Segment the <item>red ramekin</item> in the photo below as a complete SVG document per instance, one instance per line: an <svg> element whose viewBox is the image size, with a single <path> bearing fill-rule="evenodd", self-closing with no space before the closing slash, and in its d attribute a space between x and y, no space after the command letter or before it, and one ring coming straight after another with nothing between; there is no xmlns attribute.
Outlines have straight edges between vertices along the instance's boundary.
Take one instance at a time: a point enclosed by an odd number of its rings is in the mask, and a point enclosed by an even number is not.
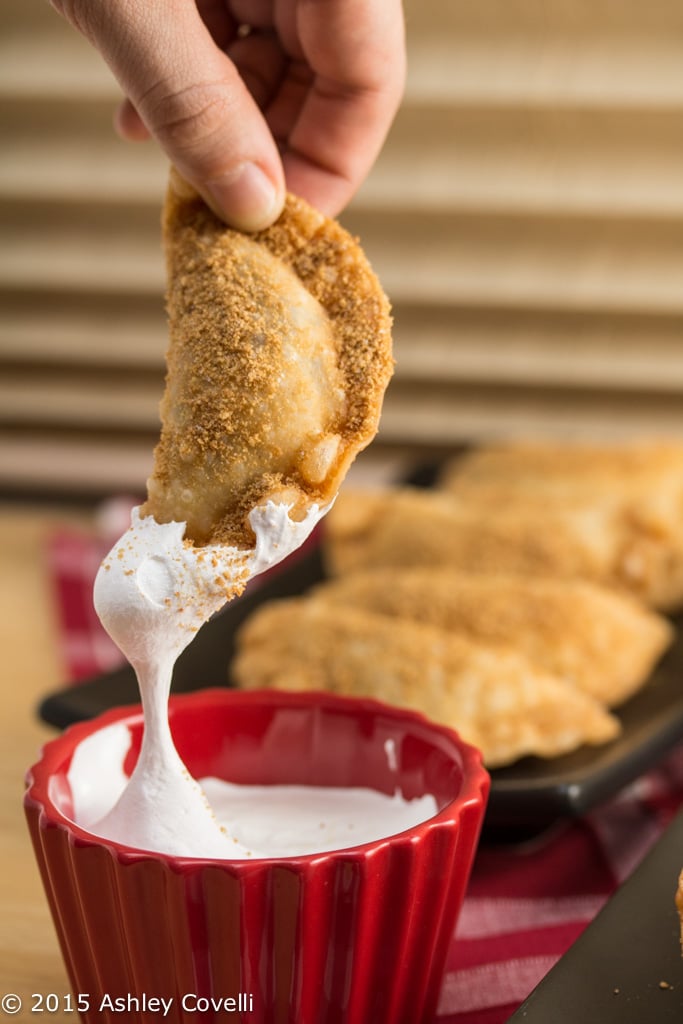
<svg viewBox="0 0 683 1024"><path fill-rule="evenodd" d="M34 847L74 994L86 994L89 1009L80 1016L89 1024L111 1024L122 1019L145 1021L163 1018L150 999L174 1000L165 1020L182 1023L239 1021L243 1024L418 1024L433 1020L445 963L478 840L488 792L488 779L478 752L450 730L415 713L364 700L313 693L207 690L170 698L170 722L178 752L195 778L212 775L237 783L366 786L391 794L398 787L406 798L434 794L439 810L436 816L398 835L343 850L289 858L225 861L167 856L100 839L74 824L67 773L76 745L99 729L123 720L132 735L126 770L130 771L140 745L143 723L140 707L120 708L73 727L45 747L39 762L28 773L25 807ZM392 767L384 745L393 740L397 763Z"/></svg>

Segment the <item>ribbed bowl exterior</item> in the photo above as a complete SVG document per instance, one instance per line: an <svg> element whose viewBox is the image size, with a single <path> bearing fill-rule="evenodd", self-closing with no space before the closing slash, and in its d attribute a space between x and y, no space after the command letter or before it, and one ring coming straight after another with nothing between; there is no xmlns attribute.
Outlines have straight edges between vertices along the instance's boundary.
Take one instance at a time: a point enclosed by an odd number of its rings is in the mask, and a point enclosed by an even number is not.
<svg viewBox="0 0 683 1024"><path fill-rule="evenodd" d="M174 858L137 851L92 837L68 821L58 808L59 783L51 772L60 758L59 739L48 745L40 763L29 772L25 807L32 840L74 993L87 993L90 1009L81 1015L86 1024L119 1022L125 1005L127 1021L150 1021L149 999L174 1000L165 1020L184 1022L240 1021L246 1024L417 1024L433 1020L443 971L479 835L489 782L476 753L451 735L465 761L463 792L434 818L400 835L347 850L290 859L223 861ZM377 705L385 715L401 714L403 723L426 720ZM372 702L350 701L347 713L354 714L354 704L372 708Z"/></svg>

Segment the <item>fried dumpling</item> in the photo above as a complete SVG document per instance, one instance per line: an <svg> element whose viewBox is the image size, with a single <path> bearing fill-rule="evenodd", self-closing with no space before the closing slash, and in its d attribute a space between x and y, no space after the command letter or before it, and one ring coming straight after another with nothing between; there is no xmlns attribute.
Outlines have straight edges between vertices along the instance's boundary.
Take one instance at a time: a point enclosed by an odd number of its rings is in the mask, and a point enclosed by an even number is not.
<svg viewBox="0 0 683 1024"><path fill-rule="evenodd" d="M539 670L517 652L497 646L490 647L432 626L344 607L335 607L309 598L268 603L250 617L240 631L231 675L244 688L274 687L279 689L326 690L348 695L374 697L385 702L416 709L452 727L481 750L488 767L502 766L530 753L547 758L570 751L581 745L607 742L619 732L619 722L596 701L570 685Z"/></svg>
<svg viewBox="0 0 683 1024"><path fill-rule="evenodd" d="M253 538L247 519L250 510L270 500L291 506L290 517L301 518L313 503L324 506L332 500L354 456L372 440L377 428L384 391L392 371L389 304L359 245L339 225L290 195L281 218L271 227L250 236L226 227L190 188L173 176L163 218L169 282L167 299L170 328L166 390L161 405L162 430L143 514L152 514L158 522L187 521L186 536L197 544L214 543L249 547Z"/></svg>
<svg viewBox="0 0 683 1024"><path fill-rule="evenodd" d="M450 463L443 474L442 486L457 502L478 510L481 516L496 515L501 508L531 518L559 515L579 523L588 516L599 517L609 526L608 542L611 546L609 581L625 586L654 607L671 610L683 603L683 444L675 441L645 441L606 445L533 442L484 447Z"/></svg>
<svg viewBox="0 0 683 1024"><path fill-rule="evenodd" d="M347 489L341 495L326 521L325 550L328 568L335 574L376 567L442 566L468 572L520 573L574 578L584 576L592 579L607 571L604 528L600 518L586 517L585 528L558 514L543 518L501 508L482 514L482 510L438 492L407 488L372 491Z"/></svg>
<svg viewBox="0 0 683 1024"><path fill-rule="evenodd" d="M444 566L467 572L517 574L589 580L630 592L655 609L671 609L683 602L683 545L678 535L653 522L646 528L615 500L560 503L518 501L501 492L495 496L459 495L405 488L378 492L346 491L337 503L326 525L326 559L333 574L378 566Z"/></svg>
<svg viewBox="0 0 683 1024"><path fill-rule="evenodd" d="M683 443L672 440L633 441L608 444L592 444L581 442L542 441L538 440L485 445L448 462L441 475L441 485L452 492L462 494L471 488L502 487L514 494L531 499L536 496L563 501L578 499L583 500L587 495L618 494L624 497L637 498L644 503L656 503L658 494L671 494L671 500L683 503Z"/></svg>
<svg viewBox="0 0 683 1024"><path fill-rule="evenodd" d="M427 623L482 643L505 644L525 654L538 668L557 676L611 707L626 700L642 685L674 635L669 621L650 611L630 597L589 582L508 575L466 573L435 567L429 568L380 569L349 574L320 585L314 592L316 601Z"/></svg>

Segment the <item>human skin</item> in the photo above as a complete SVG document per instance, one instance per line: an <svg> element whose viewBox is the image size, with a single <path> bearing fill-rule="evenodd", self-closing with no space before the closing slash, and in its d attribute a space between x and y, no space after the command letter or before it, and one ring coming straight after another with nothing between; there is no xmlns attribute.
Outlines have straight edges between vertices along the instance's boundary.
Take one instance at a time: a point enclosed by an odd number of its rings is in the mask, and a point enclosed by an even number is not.
<svg viewBox="0 0 683 1024"><path fill-rule="evenodd" d="M52 0L53 6L94 44L111 68L127 97L117 111L116 126L123 138L134 141L156 138L182 176L189 181L227 224L252 232L270 225L281 212L286 190L298 194L327 215L336 216L352 197L374 163L401 100L405 78L404 25L400 0L145 0Z"/></svg>

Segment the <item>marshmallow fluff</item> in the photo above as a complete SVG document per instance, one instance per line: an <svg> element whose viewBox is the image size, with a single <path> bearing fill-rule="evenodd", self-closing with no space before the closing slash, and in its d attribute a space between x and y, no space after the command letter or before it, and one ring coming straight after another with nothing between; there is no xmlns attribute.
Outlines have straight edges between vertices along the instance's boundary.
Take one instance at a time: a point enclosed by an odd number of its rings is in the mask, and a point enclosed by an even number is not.
<svg viewBox="0 0 683 1024"><path fill-rule="evenodd" d="M144 731L139 757L129 780L122 769L130 738L126 726L111 726L78 745L69 772L76 822L96 835L134 847L171 855L219 858L292 856L355 845L402 831L437 813L432 796L406 802L400 794L389 797L372 790L336 790L325 787L242 787L211 779L194 781L175 750L168 722L168 702L173 664L202 624L230 598L240 593L249 579L276 564L301 545L328 509L313 505L301 522L290 520L287 506L270 502L251 511L250 518L256 546L247 551L225 546L196 547L184 540L185 522L159 523L133 509L131 525L102 563L95 580L94 603L103 625L137 672L144 717Z"/></svg>
<svg viewBox="0 0 683 1024"><path fill-rule="evenodd" d="M436 813L436 802L431 794L407 802L397 792L391 797L371 789L290 785L236 785L211 776L198 780L222 833L222 848L218 855L225 859L275 857L292 857L344 848L383 838L410 828ZM107 816L129 783L122 767L131 742L130 733L124 723L114 723L81 742L75 750L68 776L76 821L91 832L111 838ZM386 751L390 769L392 753Z"/></svg>

